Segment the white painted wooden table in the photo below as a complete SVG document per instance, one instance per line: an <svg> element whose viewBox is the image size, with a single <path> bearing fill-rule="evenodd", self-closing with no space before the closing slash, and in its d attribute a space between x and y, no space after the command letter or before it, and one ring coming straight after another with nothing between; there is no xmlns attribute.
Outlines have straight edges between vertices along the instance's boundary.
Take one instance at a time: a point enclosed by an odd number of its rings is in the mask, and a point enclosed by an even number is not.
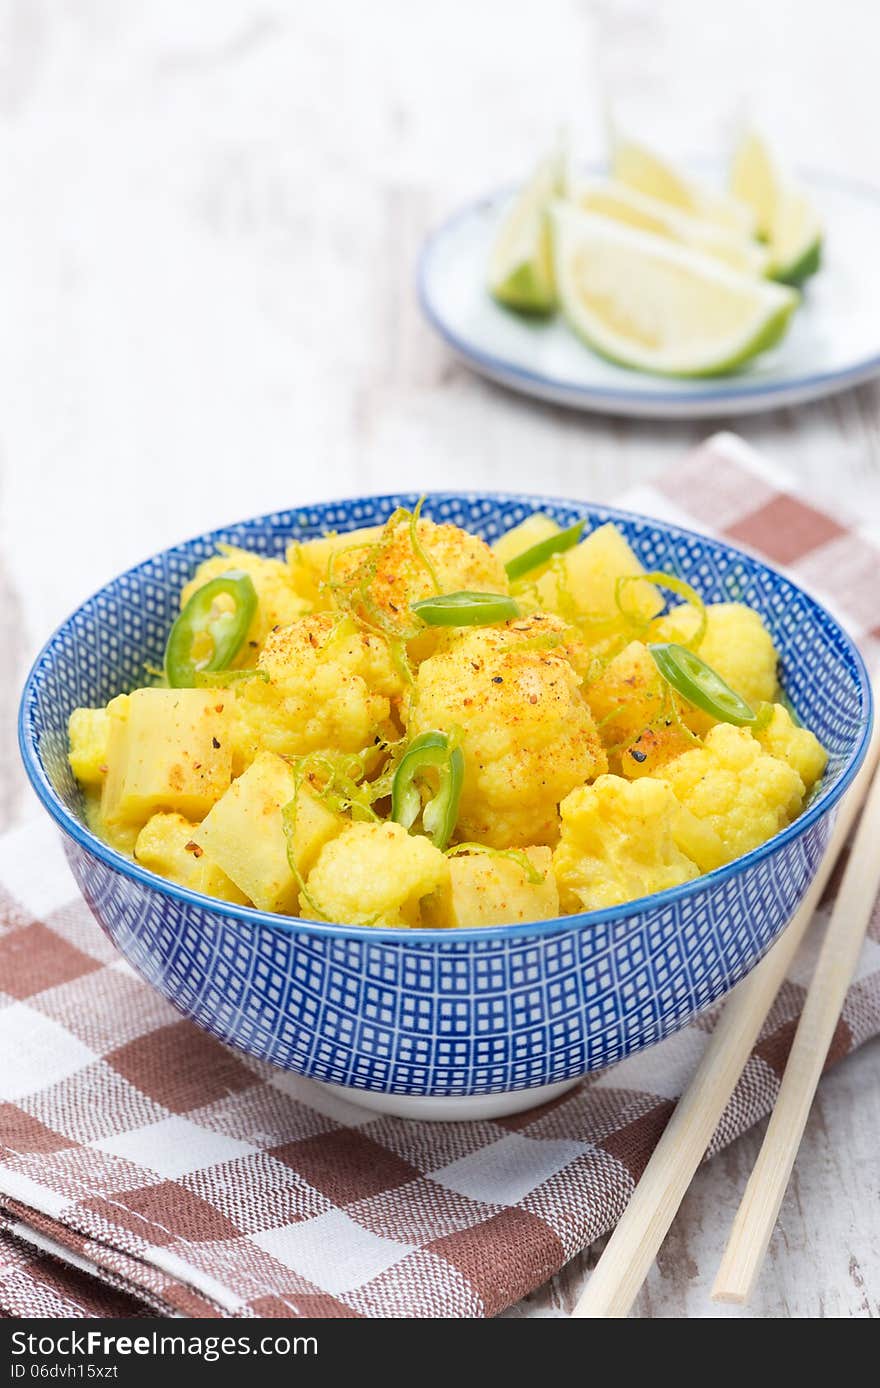
<svg viewBox="0 0 880 1388"><path fill-rule="evenodd" d="M452 361L421 321L413 293L413 265L424 232L459 201L518 174L549 141L561 119L570 121L587 157L600 154L603 101L682 154L721 148L748 101L802 160L880 182L873 109L880 12L864 0L739 0L735 6L698 0L438 0L434 3L253 0L46 0L1 0L0 22L0 600L6 649L0 692L0 816L5 823L35 810L17 766L11 722L26 659L71 606L121 567L177 538L239 516L321 497L397 487L510 486L604 499L659 470L707 431L705 425L632 423L567 413L520 400L473 378ZM880 1045L875 1043L824 1080L758 1296L747 1314L766 1317L880 1316ZM794 470L816 494L839 495L880 521L880 391L870 386L815 406L745 419L739 431ZM640 1316L718 1315L707 1295L723 1239L760 1138L753 1132L702 1171L636 1308ZM572 1302L591 1262L585 1257L511 1314L560 1315Z"/></svg>

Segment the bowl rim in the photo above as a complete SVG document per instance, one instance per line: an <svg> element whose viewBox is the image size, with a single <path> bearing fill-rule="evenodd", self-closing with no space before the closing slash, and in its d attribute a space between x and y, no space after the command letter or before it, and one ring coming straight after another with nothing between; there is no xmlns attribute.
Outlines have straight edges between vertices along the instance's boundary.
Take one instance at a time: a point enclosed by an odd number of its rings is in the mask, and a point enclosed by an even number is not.
<svg viewBox="0 0 880 1388"><path fill-rule="evenodd" d="M289 506L288 513L333 507L354 508L368 501L375 506L398 505L408 497L413 505L421 494L429 502L452 500L469 502L522 503L538 508L561 507L599 510L610 519L658 527L670 534L709 543L793 586L833 626L854 666L865 715L857 742L836 782L816 796L792 823L746 854L688 882L614 906L539 921L474 927L416 928L347 925L285 916L221 900L178 885L152 872L105 843L67 809L48 779L28 726L38 676L57 639L79 612L122 578L139 573L171 551L182 550L242 527L270 525L284 512L279 509L220 526L169 545L117 574L86 598L55 628L35 657L23 685L17 720L19 748L28 778L40 802L67 838L119 875L165 897L230 920L291 935L306 934L332 938L402 944L460 943L545 936L625 921L648 910L672 905L715 887L767 859L797 839L831 811L852 782L865 758L875 715L871 682L859 647L831 611L790 576L762 558L713 535L660 518L598 502L560 496L476 489L365 494Z"/></svg>

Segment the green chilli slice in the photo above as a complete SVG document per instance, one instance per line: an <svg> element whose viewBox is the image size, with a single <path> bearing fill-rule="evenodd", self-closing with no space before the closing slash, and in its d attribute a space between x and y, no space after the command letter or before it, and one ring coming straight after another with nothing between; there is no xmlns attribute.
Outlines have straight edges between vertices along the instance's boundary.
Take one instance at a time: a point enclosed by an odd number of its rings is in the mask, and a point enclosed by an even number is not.
<svg viewBox="0 0 880 1388"><path fill-rule="evenodd" d="M666 682L685 700L717 720L739 726L754 725L757 716L749 704L710 666L695 652L689 648L675 643L649 643L648 648L660 673Z"/></svg>

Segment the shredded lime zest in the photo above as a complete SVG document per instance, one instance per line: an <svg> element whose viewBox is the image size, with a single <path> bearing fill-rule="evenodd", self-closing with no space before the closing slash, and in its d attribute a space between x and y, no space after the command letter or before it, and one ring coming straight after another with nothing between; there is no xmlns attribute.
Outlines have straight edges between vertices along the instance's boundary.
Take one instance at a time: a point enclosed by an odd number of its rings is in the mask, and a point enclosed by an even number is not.
<svg viewBox="0 0 880 1388"><path fill-rule="evenodd" d="M563 555L556 555L546 571L553 576L556 591L555 600L557 612L575 636L581 638L588 647L600 642L611 642L601 653L591 653L591 667L583 682L586 687L597 678L609 661L632 641L647 634L647 624L622 608L612 615L579 609L570 589L569 576ZM538 591L535 587L536 608L543 610ZM514 584L511 590L519 594L519 584ZM560 636L560 640L565 641L571 637Z"/></svg>
<svg viewBox="0 0 880 1388"><path fill-rule="evenodd" d="M529 883L533 885L543 884L547 876L538 870L523 850L513 849L499 849L486 845L474 842L463 842L445 850L446 857L470 854L505 858L514 862L521 867Z"/></svg>
<svg viewBox="0 0 880 1388"><path fill-rule="evenodd" d="M404 737L392 744L387 745L387 760L380 775L366 785L365 789L368 789L371 805L391 796L394 778L398 766L406 750L408 740Z"/></svg>
<svg viewBox="0 0 880 1388"><path fill-rule="evenodd" d="M379 538L368 545L356 543L337 551L329 557L325 584L337 609L348 614L366 632L385 641L394 666L406 685L412 686L415 681L406 650L406 642L419 634L422 628L414 623L407 625L393 622L375 601L369 590L376 576L382 553L387 546L394 527L410 514L397 510L389 517ZM343 554L359 550L364 550L364 558L358 566L350 584L343 584L335 575L335 562Z"/></svg>
<svg viewBox="0 0 880 1388"><path fill-rule="evenodd" d="M367 763L370 757L383 750L389 744L374 745L356 753L341 753L311 752L295 759L288 758L294 777L294 791L292 799L282 808L282 824L285 837L288 862L296 880L301 900L307 904L317 920L327 921L331 919L309 891L295 861L294 844L298 800L304 785L308 784L310 792L333 812L361 822L382 822L372 807L372 800L380 797L375 794L375 784L365 780Z"/></svg>
<svg viewBox="0 0 880 1388"><path fill-rule="evenodd" d="M344 815L349 814L353 820L376 821L380 818L372 808L371 784L366 782L365 753L349 753L309 752L292 763L300 786L306 780L313 794L324 802L331 811Z"/></svg>
<svg viewBox="0 0 880 1388"><path fill-rule="evenodd" d="M696 745L702 745L701 740L686 723L682 717L680 697L664 679L663 684L663 698L659 716L650 726L652 727L670 720L675 723L686 739Z"/></svg>
<svg viewBox="0 0 880 1388"><path fill-rule="evenodd" d="M688 583L676 575L666 571L657 570L638 575L622 576L615 581L615 602L622 614L630 621L641 626L647 632L653 619L642 619L632 613L628 613L623 603L623 593L626 586L638 582L648 582L664 588L682 598L697 610L698 616L697 628L687 641L683 640L678 643L694 651L699 649L705 634L707 623L707 612L705 602L697 591Z"/></svg>
<svg viewBox="0 0 880 1388"><path fill-rule="evenodd" d="M545 632L533 637L525 637L521 640L512 642L504 648L506 652L513 653L551 651L565 645L567 641L566 633L557 630Z"/></svg>
<svg viewBox="0 0 880 1388"><path fill-rule="evenodd" d="M683 720L680 709L677 704L673 700L673 720L676 724L679 730L690 743L694 746L702 746L703 742Z"/></svg>
<svg viewBox="0 0 880 1388"><path fill-rule="evenodd" d="M419 499L409 518L409 530L412 549L427 571L437 594L442 593L442 587L435 568L418 535L417 528L425 498L423 494Z"/></svg>
<svg viewBox="0 0 880 1388"><path fill-rule="evenodd" d="M328 917L322 910L308 889L296 862L294 851L294 842L296 827L297 802L301 783L295 780L294 796L282 809L282 826L285 838L288 863L297 883L301 909L304 902L308 907L317 921L328 921Z"/></svg>
<svg viewBox="0 0 880 1388"><path fill-rule="evenodd" d="M195 687L202 688L225 688L241 683L256 680L266 683L270 683L270 677L266 669L248 668L247 669L212 671L195 671Z"/></svg>
<svg viewBox="0 0 880 1388"><path fill-rule="evenodd" d="M605 745L606 753L611 756L619 754L635 744L645 732L675 724L686 741L696 746L702 746L702 740L683 720L679 697L669 684L663 679L661 698L657 714L634 736L628 736L616 743ZM617 707L596 724L598 731L621 713L621 708Z"/></svg>
<svg viewBox="0 0 880 1388"><path fill-rule="evenodd" d="M596 730L600 732L615 719L619 717L622 711L622 706L616 706L597 721L594 720Z"/></svg>

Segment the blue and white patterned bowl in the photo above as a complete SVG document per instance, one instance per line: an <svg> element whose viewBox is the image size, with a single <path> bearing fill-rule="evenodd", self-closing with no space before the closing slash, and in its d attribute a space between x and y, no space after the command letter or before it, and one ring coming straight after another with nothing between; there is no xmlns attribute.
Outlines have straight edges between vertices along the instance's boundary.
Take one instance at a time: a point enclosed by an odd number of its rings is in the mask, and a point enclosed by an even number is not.
<svg viewBox="0 0 880 1388"><path fill-rule="evenodd" d="M614 520L648 569L675 570L711 601L742 599L762 613L780 652L782 683L796 710L831 752L820 791L797 822L745 857L694 882L615 908L525 926L413 931L319 924L224 904L168 883L104 845L85 826L81 798L67 763L67 719L76 705L99 705L142 682L145 662L159 665L181 586L220 541L279 556L290 541L379 522L397 505L413 506L415 495L368 497L274 514L206 534L170 549L118 577L80 607L50 639L27 678L20 710L20 742L25 765L40 799L61 828L72 871L95 917L134 968L185 1014L221 1039L256 1057L347 1090L352 1097L388 1111L427 1116L487 1116L528 1107L594 1069L604 1067L676 1030L734 985L764 954L802 899L828 839L835 804L862 760L871 723L870 688L859 653L832 616L785 577L732 547L658 521L578 502L507 494L435 494L425 504L425 515L458 523L492 540L539 507L565 526L585 517L589 527Z"/></svg>

